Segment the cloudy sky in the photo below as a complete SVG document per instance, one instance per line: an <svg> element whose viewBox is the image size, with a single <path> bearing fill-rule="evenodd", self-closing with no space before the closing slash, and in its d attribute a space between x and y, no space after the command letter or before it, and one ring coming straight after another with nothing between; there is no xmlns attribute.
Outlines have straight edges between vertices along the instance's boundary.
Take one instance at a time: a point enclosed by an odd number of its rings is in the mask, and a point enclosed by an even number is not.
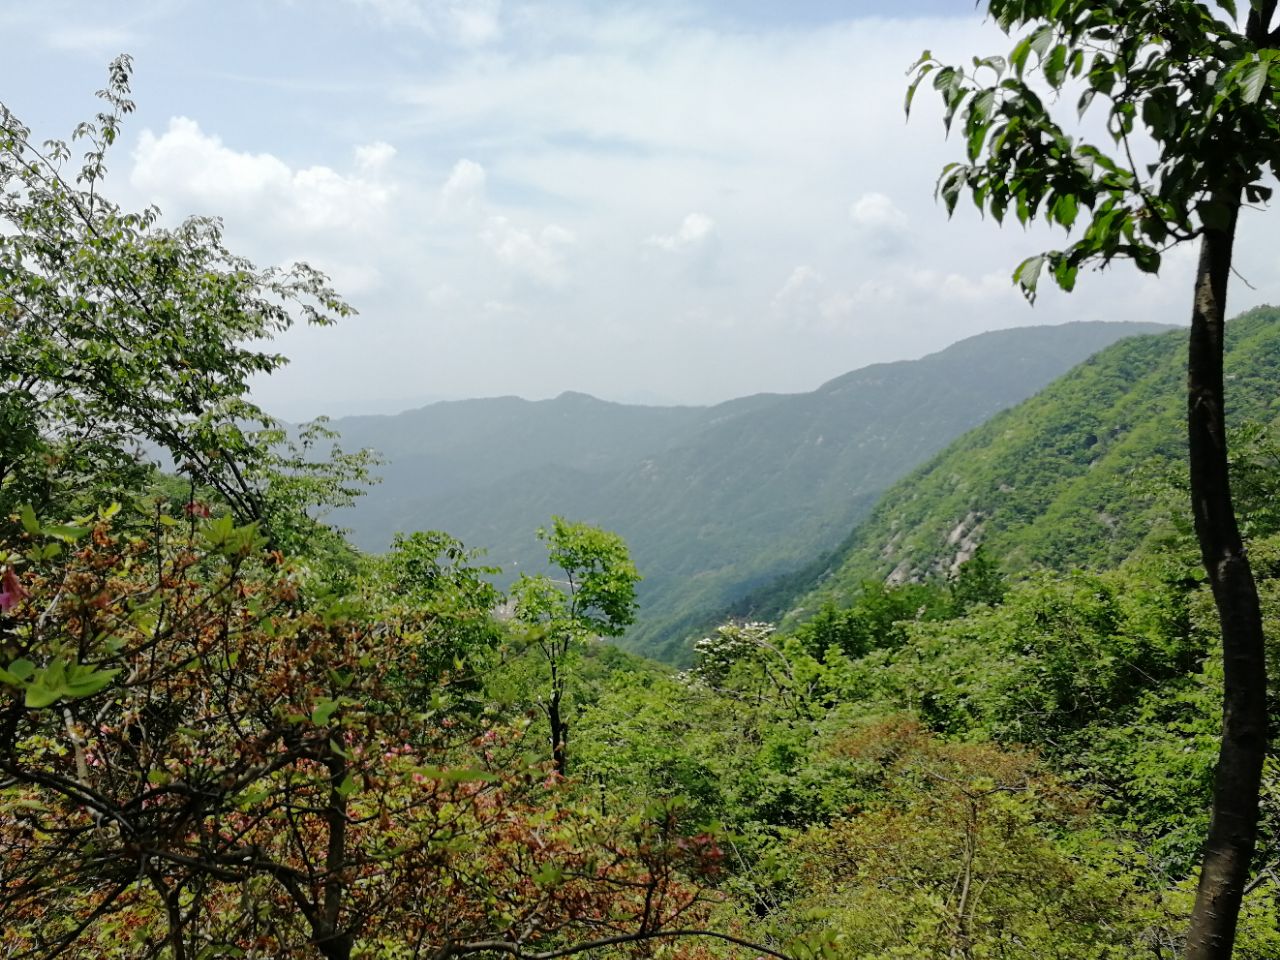
<svg viewBox="0 0 1280 960"><path fill-rule="evenodd" d="M1014 264L1055 241L1050 234L983 222L970 207L948 221L931 192L938 170L959 151L944 140L935 104L923 97L909 125L901 110L906 69L926 46L945 58L999 52L1008 42L964 0L707 0L627 2L484 0L135 0L125 4L64 0L2 0L0 96L42 138L65 135L92 112L107 60L120 51L134 54L137 105L112 164L113 193L126 204L158 203L170 220L197 213L224 217L230 246L264 264L303 259L322 267L361 314L333 329L292 331L280 346L294 362L257 391L265 406L286 417L402 409L433 398L516 394L539 399L571 388L616 400L704 403L758 391L798 391L870 362L916 357L986 329L1081 319L1183 321L1188 312L1192 250L1170 258L1159 280L1123 267L1085 277L1072 297L1047 291L1033 310L1008 282ZM1236 283L1231 308L1277 300L1278 228L1256 214L1244 224L1239 268L1255 289Z"/></svg>

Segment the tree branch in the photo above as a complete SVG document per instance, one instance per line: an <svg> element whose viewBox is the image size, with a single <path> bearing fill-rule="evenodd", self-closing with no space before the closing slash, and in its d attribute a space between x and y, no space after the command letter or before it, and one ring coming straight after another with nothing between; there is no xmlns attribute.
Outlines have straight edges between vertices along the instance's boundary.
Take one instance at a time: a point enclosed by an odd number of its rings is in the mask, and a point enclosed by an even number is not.
<svg viewBox="0 0 1280 960"><path fill-rule="evenodd" d="M25 960L29 958L40 957L44 960L53 960L71 946L80 936L87 929L105 914L124 891L128 889L129 883L117 885L103 901L70 932L57 942L45 953L41 947L17 956L13 960Z"/></svg>
<svg viewBox="0 0 1280 960"><path fill-rule="evenodd" d="M697 937L715 939L752 950L778 960L795 960L791 956L751 941L715 931L695 929L643 932L601 938L543 952L526 952L520 943L500 940L482 941L460 944L447 944L437 954L434 960L447 960L451 957L464 956L482 953L504 953L519 960L555 960L606 947L662 939L692 938Z"/></svg>

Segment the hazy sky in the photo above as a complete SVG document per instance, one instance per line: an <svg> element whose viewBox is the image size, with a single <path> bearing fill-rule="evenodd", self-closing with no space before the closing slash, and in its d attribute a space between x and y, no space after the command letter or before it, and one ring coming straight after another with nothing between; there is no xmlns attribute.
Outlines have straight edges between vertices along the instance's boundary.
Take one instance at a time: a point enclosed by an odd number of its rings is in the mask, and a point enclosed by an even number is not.
<svg viewBox="0 0 1280 960"><path fill-rule="evenodd" d="M284 417L402 408L429 398L514 394L543 398L571 388L611 399L705 403L757 391L797 391L867 363L918 356L985 329L1077 319L1185 320L1193 250L1171 257L1158 281L1126 267L1084 276L1072 297L1047 291L1033 310L1013 290L1008 277L1017 261L1055 241L1051 234L981 221L970 206L949 222L932 197L937 172L959 149L946 141L930 96L908 126L901 111L906 69L925 46L954 59L1007 50L1008 42L965 0L765 0L527 3L505 0L136 0L117 4L64 0L0 0L0 97L42 138L65 135L94 111L107 60L120 51L134 53L137 107L112 164L113 194L130 205L157 202L171 220L196 212L224 217L230 246L264 264L303 258L325 269L361 314L334 329L293 331L280 345L294 363L258 389L261 402ZM1277 300L1278 219L1251 214L1244 225L1238 266L1255 290L1235 284L1231 309Z"/></svg>

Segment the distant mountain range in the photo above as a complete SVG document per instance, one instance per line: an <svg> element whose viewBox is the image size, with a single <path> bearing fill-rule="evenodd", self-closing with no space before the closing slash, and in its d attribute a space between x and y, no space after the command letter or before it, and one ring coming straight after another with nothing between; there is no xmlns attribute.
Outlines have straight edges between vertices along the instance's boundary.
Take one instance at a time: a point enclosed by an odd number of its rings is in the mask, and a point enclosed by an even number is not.
<svg viewBox="0 0 1280 960"><path fill-rule="evenodd" d="M872 365L837 378L806 394L750 396L709 407L647 407L609 403L576 392L534 403L512 397L438 403L394 416L349 417L333 422L348 447L373 447L387 457L382 484L338 519L364 549L383 550L397 530L442 529L487 552L511 579L520 572L540 570L543 550L533 533L557 514L606 526L626 537L642 575L640 621L622 642L633 649L668 659L681 659L689 630L702 626L709 613L730 606L776 578L800 570L841 544L886 488L961 435L1040 390L1087 357L1120 339L1167 329L1152 324L1076 323L1005 330L972 337L919 360Z"/></svg>
<svg viewBox="0 0 1280 960"><path fill-rule="evenodd" d="M988 420L893 486L847 540L827 557L744 598L724 613L797 622L827 603L846 605L868 580L899 582L947 575L980 544L1010 573L1034 569L1111 568L1141 549L1153 534L1168 533L1171 508L1189 525L1190 505L1171 488L1165 501L1152 494L1160 487L1158 476L1185 477L1186 332L1176 331L1157 336L1126 340L1101 351L1031 399ZM1228 423L1280 424L1280 309L1263 306L1227 324L1225 367L1229 402Z"/></svg>

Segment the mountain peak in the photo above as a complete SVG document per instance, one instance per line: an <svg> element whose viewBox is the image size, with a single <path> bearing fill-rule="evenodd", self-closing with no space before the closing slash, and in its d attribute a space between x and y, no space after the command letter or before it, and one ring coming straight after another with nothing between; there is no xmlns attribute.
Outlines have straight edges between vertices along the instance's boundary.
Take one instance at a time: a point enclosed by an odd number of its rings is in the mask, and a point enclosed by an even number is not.
<svg viewBox="0 0 1280 960"><path fill-rule="evenodd" d="M604 402L589 394L577 391L570 390L566 390L554 398L554 402L561 403L600 403Z"/></svg>

